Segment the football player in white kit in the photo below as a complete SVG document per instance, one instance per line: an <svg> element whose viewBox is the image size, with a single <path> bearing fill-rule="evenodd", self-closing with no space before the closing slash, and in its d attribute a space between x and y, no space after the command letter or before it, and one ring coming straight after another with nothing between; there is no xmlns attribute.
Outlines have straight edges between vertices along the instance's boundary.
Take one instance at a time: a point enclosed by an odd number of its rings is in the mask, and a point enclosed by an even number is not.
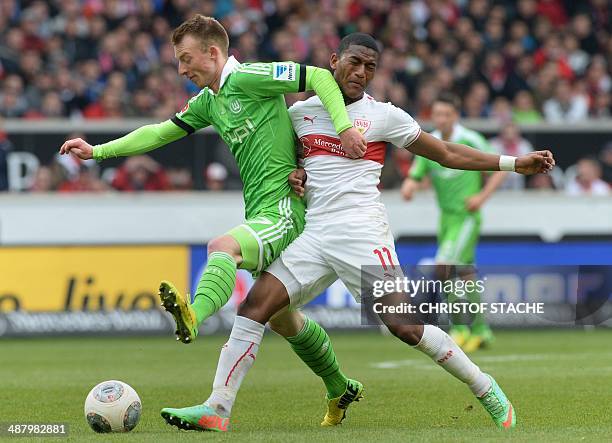
<svg viewBox="0 0 612 443"><path fill-rule="evenodd" d="M332 54L330 64L345 99L349 116L366 137L367 150L363 158L354 160L345 156L329 116L317 96L295 104L289 110L296 132L304 150L304 170L308 177L304 188L303 171L299 169L289 176L297 193L305 192L307 207L305 230L258 279L239 309L229 341L222 349L212 394L205 403L219 411L219 417L228 417L243 379L253 363L258 344L262 341L265 323L269 322L274 331L287 338L295 337L308 323L297 309L307 303L339 278L358 301L361 294L362 265L371 270L365 282L402 276L385 212L377 187L387 142L436 161L449 168L476 170L510 170L525 174L548 172L555 164L550 151L537 151L518 158L488 154L466 146L444 142L423 131L410 115L389 103L378 102L364 92L374 75L380 51L374 39L367 34L353 33L342 39L337 53ZM418 322L395 322L380 316L393 335L433 359L440 366L469 387L500 429L515 427L516 415L513 406L493 378L479 369L442 329ZM338 424L344 418L347 406L361 397L362 385L340 397L328 400L328 410L322 425ZM313 353L325 350L329 343L317 342L312 349Z"/></svg>

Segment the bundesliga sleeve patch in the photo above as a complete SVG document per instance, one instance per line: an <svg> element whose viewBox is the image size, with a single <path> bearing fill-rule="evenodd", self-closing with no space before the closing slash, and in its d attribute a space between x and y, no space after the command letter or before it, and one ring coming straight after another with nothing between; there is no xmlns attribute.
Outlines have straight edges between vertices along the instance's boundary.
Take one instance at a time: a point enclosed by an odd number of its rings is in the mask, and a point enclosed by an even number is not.
<svg viewBox="0 0 612 443"><path fill-rule="evenodd" d="M294 81L296 78L296 65L293 63L273 63L273 80L288 81Z"/></svg>

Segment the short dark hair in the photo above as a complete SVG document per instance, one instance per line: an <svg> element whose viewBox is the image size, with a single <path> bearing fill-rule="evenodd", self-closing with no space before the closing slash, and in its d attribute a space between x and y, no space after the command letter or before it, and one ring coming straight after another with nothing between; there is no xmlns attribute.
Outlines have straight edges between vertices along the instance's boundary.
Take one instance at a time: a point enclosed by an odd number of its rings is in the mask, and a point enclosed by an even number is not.
<svg viewBox="0 0 612 443"><path fill-rule="evenodd" d="M338 56L339 56L352 45L357 45L366 47L380 53L380 50L376 41L371 35L364 33L356 32L346 35L341 41L338 48Z"/></svg>
<svg viewBox="0 0 612 443"><path fill-rule="evenodd" d="M225 29L216 19L199 14L196 15L184 22L172 32L171 41L174 46L180 43L186 35L191 35L201 41L205 49L211 44L217 44L227 57L229 46L229 38Z"/></svg>
<svg viewBox="0 0 612 443"><path fill-rule="evenodd" d="M456 95L452 93L448 92L443 92L435 99L434 103L439 102L451 105L458 112L461 108L461 102L460 98Z"/></svg>

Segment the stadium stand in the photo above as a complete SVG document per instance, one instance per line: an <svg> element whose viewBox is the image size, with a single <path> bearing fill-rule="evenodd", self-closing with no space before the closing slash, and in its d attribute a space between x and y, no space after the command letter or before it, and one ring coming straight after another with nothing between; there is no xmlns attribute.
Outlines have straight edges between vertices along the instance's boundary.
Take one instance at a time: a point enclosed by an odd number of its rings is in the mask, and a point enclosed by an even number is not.
<svg viewBox="0 0 612 443"><path fill-rule="evenodd" d="M607 0L574 1L568 0L435 0L431 1L353 0L275 0L198 1L192 0L3 0L0 5L0 117L33 120L60 118L89 120L139 118L165 120L184 105L185 101L197 91L196 86L177 75L173 50L169 40L170 30L192 14L199 13L216 16L230 32L232 54L242 61L292 60L327 67L329 55L343 36L356 30L372 34L384 48L376 77L368 92L379 100L389 100L421 120L429 119L433 99L442 91L452 91L463 98L462 117L485 118L504 124L512 121L518 124L545 122L575 123L611 117L612 14ZM289 104L303 96L288 97Z"/></svg>

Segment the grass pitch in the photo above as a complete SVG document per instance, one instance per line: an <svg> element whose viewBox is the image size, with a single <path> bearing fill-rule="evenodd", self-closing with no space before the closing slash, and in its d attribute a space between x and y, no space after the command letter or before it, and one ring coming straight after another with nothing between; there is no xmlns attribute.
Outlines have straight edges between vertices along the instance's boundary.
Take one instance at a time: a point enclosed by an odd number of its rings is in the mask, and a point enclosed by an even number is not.
<svg viewBox="0 0 612 443"><path fill-rule="evenodd" d="M517 411L518 427L511 435L500 433L467 388L423 356L395 339L372 332L330 335L345 374L362 382L366 385L365 400L350 407L344 425L331 429L321 429L319 425L324 413L324 386L298 359L283 340L267 332L254 367L246 378L234 409L231 432L223 435L180 431L165 424L158 412L164 406L182 407L202 402L209 394L220 348L226 337L199 337L196 343L187 346L175 342L172 338L117 338L14 340L0 341L0 422L67 422L70 428L68 441L113 441L171 442L182 441L247 441L251 442L332 441L500 441L611 441L612 434L612 330L588 331L499 331L494 349L473 353L474 361L494 376L512 400ZM143 403L143 415L137 428L129 434L96 434L90 430L83 416L83 405L86 394L96 383L109 379L123 380L137 389ZM57 438L16 438L3 436L2 441L61 441Z"/></svg>

